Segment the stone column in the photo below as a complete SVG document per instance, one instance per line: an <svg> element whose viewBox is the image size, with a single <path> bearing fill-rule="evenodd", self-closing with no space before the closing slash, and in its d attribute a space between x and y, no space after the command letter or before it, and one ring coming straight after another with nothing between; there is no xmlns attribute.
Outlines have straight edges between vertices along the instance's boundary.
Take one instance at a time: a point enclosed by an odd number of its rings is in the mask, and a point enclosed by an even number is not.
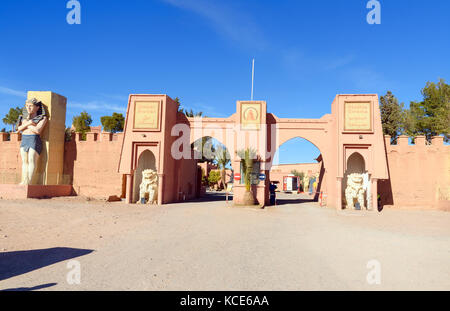
<svg viewBox="0 0 450 311"><path fill-rule="evenodd" d="M374 178L372 178L371 181L372 202L372 211L378 211L378 205L377 188L377 183L378 179Z"/></svg>
<svg viewBox="0 0 450 311"><path fill-rule="evenodd" d="M39 158L37 167L35 172L37 184L46 185L58 185L63 178L64 160L65 129L66 113L66 108L67 98L52 92L42 91L29 91L27 95L27 99L35 98L41 101L47 109L48 122L41 134L41 138L43 146L42 152Z"/></svg>
<svg viewBox="0 0 450 311"><path fill-rule="evenodd" d="M127 204L131 204L132 203L133 189L133 174L127 174L126 177L126 202Z"/></svg>
<svg viewBox="0 0 450 311"><path fill-rule="evenodd" d="M342 182L343 178L341 177L337 177L337 182L336 187L337 191L336 196L336 210L342 210Z"/></svg>
<svg viewBox="0 0 450 311"><path fill-rule="evenodd" d="M164 174L160 173L158 175L158 205L162 205L163 203L163 194L164 178Z"/></svg>

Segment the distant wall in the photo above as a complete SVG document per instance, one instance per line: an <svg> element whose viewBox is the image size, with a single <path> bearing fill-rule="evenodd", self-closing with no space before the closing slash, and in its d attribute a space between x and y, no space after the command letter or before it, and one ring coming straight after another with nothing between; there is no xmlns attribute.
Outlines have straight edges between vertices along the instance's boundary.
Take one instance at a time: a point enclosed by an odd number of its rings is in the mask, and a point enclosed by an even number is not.
<svg viewBox="0 0 450 311"><path fill-rule="evenodd" d="M390 180L378 180L378 192L381 197L381 204L386 207L405 208L443 209L450 210L450 146L443 144L443 137L433 137L431 145L425 145L425 137L421 136L415 138L415 145L409 145L407 136L399 137L397 145L390 145L390 136L385 136L386 155ZM72 183L76 194L97 197L107 197L111 195L123 196L124 187L122 174L117 173L123 134L97 133L89 132L86 141L80 141L80 134L74 134L71 141L65 143L64 166L64 183ZM12 133L11 140L7 141L7 133L0 133L0 183L7 184L12 184L20 182L21 173L20 142L20 134ZM186 199L196 197L196 181L198 177L197 163L187 160L181 160L176 163L176 173L173 177L178 193L178 199L185 195ZM282 181L282 177L288 175L293 169L306 172L310 170L314 173L320 170L320 163L281 165L273 166L270 175L270 179Z"/></svg>
<svg viewBox="0 0 450 311"><path fill-rule="evenodd" d="M450 210L450 146L443 144L443 137L433 137L431 145L426 145L424 136L415 137L415 145L408 145L408 136L399 136L397 145L390 145L390 136L385 136L386 153L390 179L378 181L378 192L381 197L381 201L382 205L398 208L415 208L438 209Z"/></svg>
<svg viewBox="0 0 450 311"><path fill-rule="evenodd" d="M88 132L86 135L86 141L81 141L81 133L76 133L72 136L72 140L65 143L64 174L70 176L72 181L74 190L77 195L81 195L97 197L107 197L112 195L116 195L120 197L123 195L123 175L118 173L118 169L119 159L123 136L123 133L102 133Z"/></svg>
<svg viewBox="0 0 450 311"><path fill-rule="evenodd" d="M278 181L280 185L278 188L279 190L282 189L283 181L283 177L290 175L293 170L297 170L299 172L304 172L306 176L310 172L315 175L315 174L320 172L321 163L298 163L296 164L288 164L272 165L270 172L270 181L275 182L273 181Z"/></svg>
<svg viewBox="0 0 450 311"><path fill-rule="evenodd" d="M21 142L21 135L16 133L12 133L9 142L7 139L9 133L0 133L0 184L15 184L21 182L21 173L22 163L19 150Z"/></svg>

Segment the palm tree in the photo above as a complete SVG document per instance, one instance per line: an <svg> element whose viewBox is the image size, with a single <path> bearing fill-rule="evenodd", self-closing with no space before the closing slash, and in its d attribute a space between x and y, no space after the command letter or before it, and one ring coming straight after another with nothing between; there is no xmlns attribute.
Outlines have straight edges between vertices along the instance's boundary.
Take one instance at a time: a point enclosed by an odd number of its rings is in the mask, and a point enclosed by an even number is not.
<svg viewBox="0 0 450 311"><path fill-rule="evenodd" d="M230 162L230 156L225 146L221 145L219 145L215 154L215 160L217 164L221 171L220 170L220 175L222 184L226 187L225 181L226 177L226 167Z"/></svg>
<svg viewBox="0 0 450 311"><path fill-rule="evenodd" d="M203 116L203 112L194 112L191 108L190 111L186 110L183 109L185 108L181 108L181 103L179 98L177 96L174 100L175 103L177 104L178 112L184 113L186 117L205 117L207 116Z"/></svg>
<svg viewBox="0 0 450 311"><path fill-rule="evenodd" d="M191 148L202 155L202 158L198 161L201 162L207 162L211 163L214 159L213 156L215 152L215 150L213 142L213 138L209 136L205 136L200 139L196 140L195 142L191 144Z"/></svg>
<svg viewBox="0 0 450 311"><path fill-rule="evenodd" d="M254 205L255 203L251 189L251 174L253 170L253 164L256 159L257 161L257 153L255 149L251 148L240 150L236 152L241 159L242 166L246 191L243 199L244 205Z"/></svg>
<svg viewBox="0 0 450 311"><path fill-rule="evenodd" d="M188 117L202 117L202 116L204 117L206 116L203 116L203 112L202 111L198 112L194 112L191 108L190 111L185 110L184 112L182 107L181 111L182 113L183 111L187 118Z"/></svg>

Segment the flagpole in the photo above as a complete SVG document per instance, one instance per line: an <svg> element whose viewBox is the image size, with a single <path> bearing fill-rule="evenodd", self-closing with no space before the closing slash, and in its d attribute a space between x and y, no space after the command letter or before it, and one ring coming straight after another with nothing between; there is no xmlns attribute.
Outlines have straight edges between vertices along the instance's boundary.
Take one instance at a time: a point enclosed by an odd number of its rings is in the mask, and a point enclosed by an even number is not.
<svg viewBox="0 0 450 311"><path fill-rule="evenodd" d="M252 66L252 81L251 96L251 100L253 101L254 84L254 65L255 61L253 57Z"/></svg>

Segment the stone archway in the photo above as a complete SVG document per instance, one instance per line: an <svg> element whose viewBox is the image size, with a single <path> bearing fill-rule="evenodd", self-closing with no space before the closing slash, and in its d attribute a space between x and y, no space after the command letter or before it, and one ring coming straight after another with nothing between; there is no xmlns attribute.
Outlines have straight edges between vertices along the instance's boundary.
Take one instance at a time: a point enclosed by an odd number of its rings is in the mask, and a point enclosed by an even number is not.
<svg viewBox="0 0 450 311"><path fill-rule="evenodd" d="M255 187L255 200L262 206L269 204L269 184L266 177L271 168L273 154L281 144L295 137L301 137L313 143L320 151L324 165L322 190L326 191L326 205L338 209L342 209L342 191L348 156L358 150L363 157L365 169L370 176L370 182L373 196L372 203L377 201L377 180L388 178L386 157L377 94L356 95L352 94L337 95L331 104L331 114L327 114L318 119L302 119L280 118L267 111L267 103L263 101L236 101L236 113L227 118L188 118L178 111L176 102L166 95L139 94L130 96L127 111L119 168L119 172L127 175L127 202L131 203L133 189L137 187L139 175L134 186L134 175L139 173L137 160L140 151L152 146L152 153L156 155L159 183L159 204L174 202L178 200L177 191L183 183L192 183L191 179L196 178L196 168L190 152L186 152L189 159L174 157L172 153L180 144L190 148L189 144L204 136L210 136L223 143L229 151L232 159L232 167L235 172L240 171L240 160L237 154L237 150L248 148L256 149L260 158L259 174L264 182ZM245 186L240 184L238 176L234 181L234 204L240 204L245 192ZM256 112L251 118L248 114L249 109ZM184 174L179 170L184 167L188 168Z"/></svg>
<svg viewBox="0 0 450 311"><path fill-rule="evenodd" d="M353 173L361 173L361 174L365 172L365 161L362 155L358 152L353 152L350 156L347 161L347 169L345 173L347 175Z"/></svg>
<svg viewBox="0 0 450 311"><path fill-rule="evenodd" d="M309 140L301 136L296 136L291 138L283 140L275 151L269 162L270 163L269 178L270 182L274 181L281 183L277 186L279 191L283 191L283 178L292 172L282 169L282 167L288 167L292 170L295 165L295 170L298 170L304 173L304 177L300 180L302 192L304 192L301 197L294 195L294 198L288 198L284 195L283 199L277 200L277 202L281 202L284 204L291 203L318 202L320 193L325 190L325 165L322 154L322 152L317 146ZM294 162L297 164L277 164L274 162L282 147L286 144L292 142L313 146L317 154L310 158L310 162ZM305 197L303 196L310 192L310 181L317 180L317 185L316 192L310 197ZM307 183L305 188L305 182Z"/></svg>
<svg viewBox="0 0 450 311"><path fill-rule="evenodd" d="M295 119L279 118L272 115L273 124L276 124L276 129L269 139L271 145L275 150L268 164L268 171L272 167L273 156L280 146L289 141L298 137L306 140L316 147L320 152L320 159L322 163L319 176L320 185L318 185L318 190L320 187L320 191L313 199L318 200L321 191L322 195L321 201L328 205L333 205L332 198L336 197L336 188L335 177L337 173L336 160L336 139L332 133L333 119L331 115L325 115L319 119Z"/></svg>
<svg viewBox="0 0 450 311"><path fill-rule="evenodd" d="M139 189L142 179L142 171L146 169L151 169L156 171L156 160L155 156L152 151L148 150L144 150L141 154L138 159L138 161L136 169L134 174L133 189L133 202L137 202L139 199Z"/></svg>
<svg viewBox="0 0 450 311"><path fill-rule="evenodd" d="M233 181L232 156L228 147L221 141L215 137L206 135L197 139L190 144L193 159L198 159L197 166L199 168L196 188L200 189L199 194L201 193L203 197L207 197L210 199L204 199L205 201L212 200L226 200L227 197L232 200L233 196L229 192L231 191L227 187L229 183ZM207 178L212 171L218 171L220 176L219 181L209 188L228 192L226 196L223 192L217 193L207 192L208 186L203 183L203 175ZM221 166L225 163L225 167ZM216 184L218 188L214 188Z"/></svg>
<svg viewBox="0 0 450 311"><path fill-rule="evenodd" d="M366 166L366 162L363 155L355 150L348 158L346 164L346 169L343 176L342 185L342 206L347 206L348 202L346 201L345 192L347 186L348 176L354 173L364 175L367 171ZM364 196L365 202L365 206L369 206L370 192L369 188L367 192Z"/></svg>

